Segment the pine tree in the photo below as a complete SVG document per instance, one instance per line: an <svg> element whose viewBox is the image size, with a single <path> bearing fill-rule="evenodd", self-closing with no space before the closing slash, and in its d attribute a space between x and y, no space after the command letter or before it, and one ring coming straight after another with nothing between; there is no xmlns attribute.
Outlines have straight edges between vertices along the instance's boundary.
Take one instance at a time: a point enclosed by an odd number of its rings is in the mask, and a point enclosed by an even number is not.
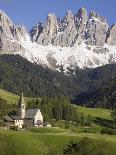
<svg viewBox="0 0 116 155"><path fill-rule="evenodd" d="M116 106L114 106L112 113L112 118L113 128L116 129Z"/></svg>

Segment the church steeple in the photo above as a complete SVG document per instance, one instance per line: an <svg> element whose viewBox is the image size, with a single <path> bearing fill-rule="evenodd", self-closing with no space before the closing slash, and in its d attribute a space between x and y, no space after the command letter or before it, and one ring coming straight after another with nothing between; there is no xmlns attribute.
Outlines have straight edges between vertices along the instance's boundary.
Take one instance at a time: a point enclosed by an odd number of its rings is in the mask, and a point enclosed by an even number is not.
<svg viewBox="0 0 116 155"><path fill-rule="evenodd" d="M23 91L20 98L20 108L21 114L21 118L25 118L25 103L23 95Z"/></svg>

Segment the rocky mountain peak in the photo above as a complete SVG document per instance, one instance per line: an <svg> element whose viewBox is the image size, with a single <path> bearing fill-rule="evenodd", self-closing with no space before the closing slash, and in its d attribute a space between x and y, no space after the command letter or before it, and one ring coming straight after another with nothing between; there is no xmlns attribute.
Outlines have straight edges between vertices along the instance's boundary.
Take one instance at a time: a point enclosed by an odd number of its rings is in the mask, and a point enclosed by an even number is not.
<svg viewBox="0 0 116 155"><path fill-rule="evenodd" d="M50 23L55 22L57 19L55 14L53 13L49 13L51 14L48 14L47 18L47 22Z"/></svg>
<svg viewBox="0 0 116 155"><path fill-rule="evenodd" d="M42 28L40 24L39 28L40 29L35 32L39 31L38 32L38 34L36 34L37 38L34 36L36 39L35 39L38 44L47 45L52 44L54 38L56 37L57 33L58 24L57 19L55 15L56 14L51 13L49 14L48 15L47 20Z"/></svg>
<svg viewBox="0 0 116 155"><path fill-rule="evenodd" d="M87 10L84 8L80 8L78 11L77 16L80 20L80 18L83 19L88 17L87 14Z"/></svg>
<svg viewBox="0 0 116 155"><path fill-rule="evenodd" d="M68 10L66 14L65 18L68 24L69 23L74 19L74 16L71 10Z"/></svg>
<svg viewBox="0 0 116 155"><path fill-rule="evenodd" d="M44 26L39 25L38 29L34 27L34 30L32 27L31 34L32 40L37 42L39 44L45 45L49 45L51 44L55 46L69 47L74 45L76 43L80 44L80 43L84 41L87 45L104 46L104 43L105 45L107 39L106 39L108 32L108 25L105 18L101 16L97 13L93 11L90 12L89 16L88 18L87 11L85 8L80 8L77 13L76 15L73 15L72 11L70 10L67 11L66 15L63 19L59 18L56 17L54 13L52 13L48 14L48 16Z"/></svg>
<svg viewBox="0 0 116 155"><path fill-rule="evenodd" d="M0 49L1 51L5 51L7 54L7 51L10 52L8 51L12 52L21 50L22 48L20 44L17 42L20 42L22 38L24 38L27 33L26 28L23 26L16 26L11 20L4 12L0 10Z"/></svg>
<svg viewBox="0 0 116 155"><path fill-rule="evenodd" d="M106 18L100 15L94 11L91 11L89 17L91 19L97 18L98 20L107 24Z"/></svg>
<svg viewBox="0 0 116 155"><path fill-rule="evenodd" d="M116 62L116 23L110 27L108 25L105 18L93 11L90 12L89 17L85 8L81 8L75 16L69 9L64 18L57 18L55 14L53 13L48 14L46 21L43 23L39 22L31 28L29 35L27 32L26 27L22 25L16 26L12 21L3 11L0 11L0 53L17 53L24 57L30 61L46 65L51 68L58 69L62 66L66 69L71 67L72 68L76 66L81 68L88 67L92 68L93 67L97 67L105 64L112 63Z"/></svg>
<svg viewBox="0 0 116 155"><path fill-rule="evenodd" d="M43 30L43 24L40 22L38 22L35 26L34 25L30 31L30 34L32 42L36 42L39 36Z"/></svg>
<svg viewBox="0 0 116 155"><path fill-rule="evenodd" d="M116 45L116 23L114 24L110 27L108 31L106 40L107 44L112 45Z"/></svg>

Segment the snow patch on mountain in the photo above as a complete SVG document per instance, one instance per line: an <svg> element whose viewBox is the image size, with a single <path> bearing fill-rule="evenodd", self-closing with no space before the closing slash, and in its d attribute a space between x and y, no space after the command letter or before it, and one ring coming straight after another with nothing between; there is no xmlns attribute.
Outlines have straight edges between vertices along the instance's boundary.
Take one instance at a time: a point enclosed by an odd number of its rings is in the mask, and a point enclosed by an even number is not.
<svg viewBox="0 0 116 155"><path fill-rule="evenodd" d="M106 44L105 43L104 47L99 47L88 45L85 44L84 41L79 45L80 44L76 44L72 47L66 47L54 46L50 45L46 46L40 45L35 42L31 42L29 35L27 33L26 37L21 39L21 42L19 42L24 49L25 49L25 52L23 51L18 52L18 55L19 54L31 62L39 64L44 65L52 69L59 70L60 67L63 66L63 69L66 71L68 67L73 68L74 68L77 66L80 68L84 69L85 68L93 68L107 64L116 62L116 46L110 46Z"/></svg>

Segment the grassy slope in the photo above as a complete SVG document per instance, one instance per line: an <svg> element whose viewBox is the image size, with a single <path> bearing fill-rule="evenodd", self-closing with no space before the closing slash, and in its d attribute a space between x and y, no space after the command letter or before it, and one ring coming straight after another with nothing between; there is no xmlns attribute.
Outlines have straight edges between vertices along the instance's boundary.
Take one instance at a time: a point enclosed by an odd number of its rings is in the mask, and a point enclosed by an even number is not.
<svg viewBox="0 0 116 155"><path fill-rule="evenodd" d="M91 114L92 117L98 117L106 119L111 119L111 111L107 109L95 108L96 109L91 108L87 108L81 107L78 106L77 110L80 112L82 112L87 115L90 114ZM14 104L18 102L19 98L20 97L16 95L8 92L2 89L0 89L0 97L1 97L8 101L9 104L12 104L10 103ZM36 99L38 98L33 98L25 97L26 104L29 100Z"/></svg>
<svg viewBox="0 0 116 155"><path fill-rule="evenodd" d="M0 89L0 97L6 100L8 100L6 101L10 104L14 104L18 102L19 98L19 96L8 92L2 89ZM31 100L34 99L38 99L36 98L25 97L25 101L26 103Z"/></svg>
<svg viewBox="0 0 116 155"><path fill-rule="evenodd" d="M104 139L108 143L110 147L110 152L109 150L108 155L115 155L116 151L116 136L107 135L103 135L90 133L74 133L74 131L64 130L56 129L56 132L55 130L51 128L52 129L47 129L43 130L39 129L39 131L32 131L34 132L28 131L17 132L7 131L0 131L0 155L33 155L38 154L43 155L48 154L51 147L52 145L52 148L53 154L58 155L62 155L62 150L63 148L69 140L73 138L78 140L79 139L86 136L88 137L97 139L98 138ZM86 115L91 114L92 117L99 117L107 119L109 119L111 118L110 114L110 110L96 108L96 109L80 107L77 107L77 110L86 114ZM12 94L1 89L0 90L0 96L5 99L10 103L15 103L18 101L19 97L19 96ZM26 102L27 101L33 98L25 98ZM54 154L54 151L58 151L56 152Z"/></svg>
<svg viewBox="0 0 116 155"><path fill-rule="evenodd" d="M43 155L48 154L49 150L53 149L52 150L53 154L57 155L57 153L60 155L62 155L62 150L69 140L73 139L77 139L78 140L82 137L88 137L96 139L100 138L101 139L108 143L109 147L108 155L115 155L116 151L116 136L102 135L98 134L94 134L76 133L70 133L65 131L65 133L35 133L27 131L27 132L24 131L20 132L4 131L0 131L0 155L28 155L33 155L38 154ZM56 151L55 153L53 152Z"/></svg>
<svg viewBox="0 0 116 155"><path fill-rule="evenodd" d="M79 107L78 105L78 111L81 112L82 112L87 115L89 114L93 117L98 117L106 119L111 119L111 110L100 108L91 108Z"/></svg>

